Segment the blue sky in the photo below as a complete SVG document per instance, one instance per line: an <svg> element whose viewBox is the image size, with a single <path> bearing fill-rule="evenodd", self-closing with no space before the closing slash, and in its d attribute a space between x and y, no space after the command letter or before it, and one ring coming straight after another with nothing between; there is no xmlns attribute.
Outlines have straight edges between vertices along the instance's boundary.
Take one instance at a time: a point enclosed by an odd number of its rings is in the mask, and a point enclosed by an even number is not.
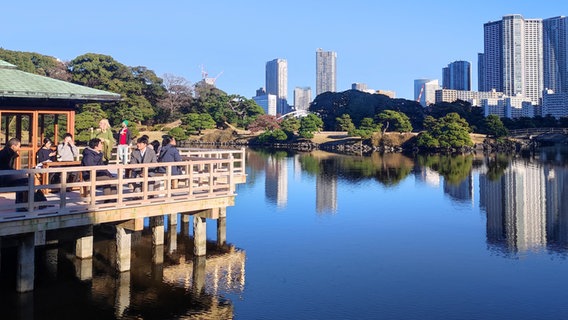
<svg viewBox="0 0 568 320"><path fill-rule="evenodd" d="M354 82L366 83L370 88L395 91L397 97L413 99L413 79L424 78L441 79L441 69L454 60L464 60L472 62L473 89L477 89L477 53L483 50L483 26L485 22L499 20L506 14L521 14L526 18L546 18L568 14L568 2L564 0L490 0L464 1L418 0L380 1L375 0L327 1L314 0L264 1L250 0L202 1L189 0L135 1L105 0L91 1L34 0L30 1L10 1L2 4L3 17L0 21L0 47L9 50L35 52L69 60L86 53L105 54L128 66L145 66L161 76L167 73L183 77L192 82L201 80L201 64L213 78L222 72L216 85L227 93L253 97L257 88L265 86L265 62L277 58L288 59L288 100L293 103L293 89L297 86L310 86L315 99L315 52L318 48L337 52L337 91L349 90Z"/></svg>

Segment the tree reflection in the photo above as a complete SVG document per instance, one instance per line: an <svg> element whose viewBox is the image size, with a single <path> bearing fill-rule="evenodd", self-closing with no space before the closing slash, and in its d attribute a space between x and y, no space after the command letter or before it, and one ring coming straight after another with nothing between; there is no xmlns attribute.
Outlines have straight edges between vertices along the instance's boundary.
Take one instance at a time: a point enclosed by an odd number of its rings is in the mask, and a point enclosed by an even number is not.
<svg viewBox="0 0 568 320"><path fill-rule="evenodd" d="M383 154L375 153L369 157L360 157L330 154L321 152L311 152L313 153L301 155L299 159L303 171L313 175L322 175L340 177L344 180L355 183L366 179L373 178L382 184L388 186L392 186L396 185L406 178L411 172L413 165L413 160L401 154Z"/></svg>
<svg viewBox="0 0 568 320"><path fill-rule="evenodd" d="M472 169L473 159L473 155L417 155L417 161L419 165L428 167L442 175L447 183L456 185L464 181L469 175Z"/></svg>

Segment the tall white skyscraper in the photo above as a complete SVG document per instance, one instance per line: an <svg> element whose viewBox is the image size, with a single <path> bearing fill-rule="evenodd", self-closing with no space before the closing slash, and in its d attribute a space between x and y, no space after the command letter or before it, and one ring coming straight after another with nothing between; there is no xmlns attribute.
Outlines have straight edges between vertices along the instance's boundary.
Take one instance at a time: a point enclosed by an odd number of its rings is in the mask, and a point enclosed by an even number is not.
<svg viewBox="0 0 568 320"><path fill-rule="evenodd" d="M484 24L484 53L480 55L479 68L479 91L488 91L492 89L510 96L519 94L529 99L534 103L539 103L539 99L542 95L543 85L543 56L542 19L524 19L520 14L503 16L502 20Z"/></svg>
<svg viewBox="0 0 568 320"><path fill-rule="evenodd" d="M543 52L544 88L549 89L558 94L563 93L568 93L568 17L564 16L543 19Z"/></svg>
<svg viewBox="0 0 568 320"><path fill-rule="evenodd" d="M296 87L294 90L294 106L296 110L308 110L311 100L311 88L309 87Z"/></svg>
<svg viewBox="0 0 568 320"><path fill-rule="evenodd" d="M471 64L466 61L454 61L444 68L443 69L442 85L443 89L448 89L470 91L471 89Z"/></svg>
<svg viewBox="0 0 568 320"><path fill-rule="evenodd" d="M316 96L322 93L327 92L336 92L336 62L337 56L336 52L330 51L323 51L321 48L316 50Z"/></svg>
<svg viewBox="0 0 568 320"><path fill-rule="evenodd" d="M288 88L287 87L288 78L287 71L288 70L287 63L286 59L275 59L266 63L266 90L267 94L271 94L277 96L277 114L284 114L288 112L287 93Z"/></svg>

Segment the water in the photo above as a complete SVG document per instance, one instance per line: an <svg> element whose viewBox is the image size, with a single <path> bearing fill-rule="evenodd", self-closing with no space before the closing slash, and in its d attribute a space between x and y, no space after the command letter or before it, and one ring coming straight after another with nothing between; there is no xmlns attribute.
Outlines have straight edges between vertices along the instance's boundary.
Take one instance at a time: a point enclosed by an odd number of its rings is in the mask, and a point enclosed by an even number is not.
<svg viewBox="0 0 568 320"><path fill-rule="evenodd" d="M568 307L564 294L568 284L568 151L559 148L546 150L532 157L484 156L451 157L433 156L410 157L398 154L364 157L334 155L324 152L302 153L247 151L247 183L238 186L235 206L227 209L227 239L230 245L217 249L215 221L208 219L207 232L210 243L204 270L203 261L193 257L191 232L185 224L167 232L167 246L152 248L148 230L134 236L132 271L117 275L112 266L113 242L102 229L96 232L92 279L82 279L70 247L41 249L37 256L36 291L23 295L13 293L10 258L15 254L9 249L2 252L2 289L0 300L2 319L92 319L489 319L562 319L568 317Z"/></svg>

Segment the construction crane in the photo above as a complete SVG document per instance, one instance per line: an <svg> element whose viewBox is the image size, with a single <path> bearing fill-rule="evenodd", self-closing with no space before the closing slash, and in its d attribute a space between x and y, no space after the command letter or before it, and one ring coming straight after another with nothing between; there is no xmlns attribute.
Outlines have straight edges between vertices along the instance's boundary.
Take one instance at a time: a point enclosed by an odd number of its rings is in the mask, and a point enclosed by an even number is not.
<svg viewBox="0 0 568 320"><path fill-rule="evenodd" d="M205 69L203 65L201 65L201 71L202 81L207 84L214 86L216 81L221 75L224 72L222 71L215 77L214 78L208 77L208 73Z"/></svg>
<svg viewBox="0 0 568 320"><path fill-rule="evenodd" d="M421 97L423 93L425 85L423 84L421 87L419 94L416 100L416 102L420 103Z"/></svg>

